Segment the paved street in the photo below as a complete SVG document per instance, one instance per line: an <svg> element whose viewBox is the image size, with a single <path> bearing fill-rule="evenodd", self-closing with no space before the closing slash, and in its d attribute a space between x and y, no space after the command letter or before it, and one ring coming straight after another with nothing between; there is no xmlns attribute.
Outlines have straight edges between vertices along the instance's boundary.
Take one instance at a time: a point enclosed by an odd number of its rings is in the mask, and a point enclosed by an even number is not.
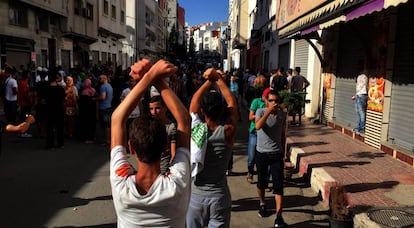
<svg viewBox="0 0 414 228"><path fill-rule="evenodd" d="M110 187L108 178L109 168L109 149L98 144L85 144L75 140L67 139L64 149L43 150L44 139L26 138L21 138L16 135L3 135L3 152L0 158L0 193L1 211L0 227L116 227L116 218L112 202ZM231 227L272 227L274 218L274 210L268 218L261 218L257 215L258 201L255 184L247 184L245 179L246 171L246 153L247 129L245 120L240 125L234 150L234 174L228 178L232 194L233 203ZM286 194L284 218L293 227L327 227L328 223L325 207L320 203L318 198L302 178L294 174L290 180L286 181L285 190ZM274 208L273 194L267 193L267 200L269 208Z"/></svg>

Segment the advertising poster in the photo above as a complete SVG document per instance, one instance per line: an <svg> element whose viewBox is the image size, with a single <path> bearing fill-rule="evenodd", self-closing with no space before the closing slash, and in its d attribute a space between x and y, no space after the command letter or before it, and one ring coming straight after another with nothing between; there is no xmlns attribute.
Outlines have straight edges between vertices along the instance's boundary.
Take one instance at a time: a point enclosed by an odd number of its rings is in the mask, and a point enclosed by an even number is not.
<svg viewBox="0 0 414 228"><path fill-rule="evenodd" d="M370 110L378 112L383 112L384 96L384 87L385 81L383 77L379 78L369 78L368 93L367 109Z"/></svg>
<svg viewBox="0 0 414 228"><path fill-rule="evenodd" d="M325 73L324 76L323 86L325 94L325 97L327 101L330 101L331 97L331 90L332 74L330 73Z"/></svg>

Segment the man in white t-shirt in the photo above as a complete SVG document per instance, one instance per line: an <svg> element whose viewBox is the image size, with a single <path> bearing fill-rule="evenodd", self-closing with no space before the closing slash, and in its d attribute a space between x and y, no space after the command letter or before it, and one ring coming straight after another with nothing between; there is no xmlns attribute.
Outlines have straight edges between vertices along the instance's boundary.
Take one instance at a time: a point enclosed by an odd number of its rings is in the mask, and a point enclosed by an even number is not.
<svg viewBox="0 0 414 228"><path fill-rule="evenodd" d="M189 152L190 118L187 110L174 93L167 85L163 79L172 75L177 69L174 65L161 59L151 67L151 61L144 59L132 65L130 74L133 78L140 81L112 114L111 129L111 146L110 179L114 204L118 219L118 227L185 227L185 217L188 207L191 183L190 156ZM136 173L128 161L124 144L126 136L125 130L127 118L151 85L155 86L160 93L167 107L177 121L177 131L176 140L177 150L170 167L170 171L167 175L160 172L160 161L161 155L167 143L167 137L165 127L157 118L149 116L140 116L132 122L130 138L128 144L131 153L135 155L138 169Z"/></svg>
<svg viewBox="0 0 414 228"><path fill-rule="evenodd" d="M16 124L17 110L17 102L18 88L18 84L16 79L17 75L16 69L15 69L10 66L6 66L5 71L7 77L5 81L5 89L4 110L7 122L11 124Z"/></svg>

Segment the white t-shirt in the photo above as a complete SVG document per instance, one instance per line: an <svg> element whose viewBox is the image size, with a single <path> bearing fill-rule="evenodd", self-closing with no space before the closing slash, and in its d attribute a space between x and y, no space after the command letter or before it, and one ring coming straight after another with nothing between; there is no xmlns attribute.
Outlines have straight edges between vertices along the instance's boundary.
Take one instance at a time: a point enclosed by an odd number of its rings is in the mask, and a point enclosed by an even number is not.
<svg viewBox="0 0 414 228"><path fill-rule="evenodd" d="M137 105L131 113L128 118L137 118L140 114L140 112L139 105ZM124 100L129 93L131 92L131 89L129 88L127 88L123 90L120 97L121 100Z"/></svg>
<svg viewBox="0 0 414 228"><path fill-rule="evenodd" d="M111 150L110 173L110 179L114 204L118 219L118 228L131 227L185 227L185 220L189 202L191 181L190 172L190 155L188 149L181 147L177 149L176 154L170 168L170 173L167 175L159 175L149 190L146 195L141 195L136 188L136 182L133 167L129 164L124 146L116 146Z"/></svg>
<svg viewBox="0 0 414 228"><path fill-rule="evenodd" d="M17 94L13 94L13 88L16 88L17 91L18 85L16 79L12 78L14 77L9 76L5 81L5 99L9 101L17 101Z"/></svg>

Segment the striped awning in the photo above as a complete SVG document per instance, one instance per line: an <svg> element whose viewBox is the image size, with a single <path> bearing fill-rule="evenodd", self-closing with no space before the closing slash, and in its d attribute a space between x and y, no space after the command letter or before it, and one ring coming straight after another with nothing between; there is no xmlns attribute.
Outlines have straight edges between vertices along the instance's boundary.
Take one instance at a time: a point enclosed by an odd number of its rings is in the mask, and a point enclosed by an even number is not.
<svg viewBox="0 0 414 228"><path fill-rule="evenodd" d="M293 34L299 34L303 35L317 30L326 28L340 22L347 21L357 18L376 11L380 11L391 6L397 6L398 4L407 2L409 0L335 0L301 17L287 25L278 29L278 33L280 38L288 37L292 37Z"/></svg>

